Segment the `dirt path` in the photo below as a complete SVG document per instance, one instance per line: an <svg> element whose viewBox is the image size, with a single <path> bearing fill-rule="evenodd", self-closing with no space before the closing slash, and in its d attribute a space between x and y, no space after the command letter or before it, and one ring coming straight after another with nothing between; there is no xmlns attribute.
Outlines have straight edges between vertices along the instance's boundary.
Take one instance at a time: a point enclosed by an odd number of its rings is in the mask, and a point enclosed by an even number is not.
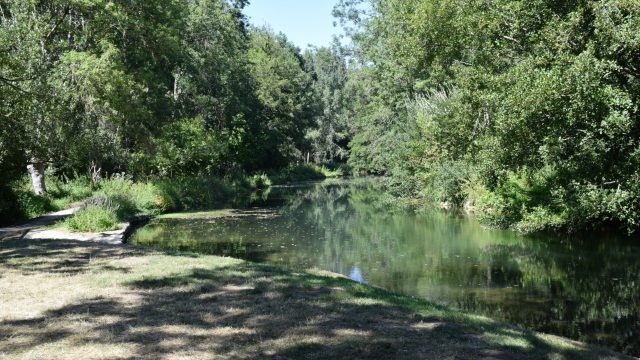
<svg viewBox="0 0 640 360"><path fill-rule="evenodd" d="M23 224L5 228L0 228L0 240L16 239L23 240L50 240L67 241L96 242L114 245L122 244L131 233L139 226L143 225L149 220L149 216L138 216L120 224L119 229L111 231L107 231L91 233L72 232L64 228L47 228L47 226L74 214L79 208L75 207L70 209L46 215Z"/></svg>
<svg viewBox="0 0 640 360"><path fill-rule="evenodd" d="M80 207L74 207L69 209L64 210L48 214L29 221L23 224L0 228L0 240L2 239L14 237L23 237L32 230L46 226L70 216L77 211Z"/></svg>

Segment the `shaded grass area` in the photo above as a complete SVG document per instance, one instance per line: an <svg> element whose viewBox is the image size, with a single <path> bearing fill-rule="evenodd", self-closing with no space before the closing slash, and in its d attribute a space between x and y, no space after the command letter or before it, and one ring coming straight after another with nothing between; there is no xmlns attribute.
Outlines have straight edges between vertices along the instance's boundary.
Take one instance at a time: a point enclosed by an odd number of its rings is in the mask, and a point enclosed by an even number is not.
<svg viewBox="0 0 640 360"><path fill-rule="evenodd" d="M525 331L421 301L352 282L340 277L318 271L295 271L228 258L180 253L173 254L138 248L62 241L3 240L0 246L0 358L15 359L131 358L168 359L190 358L243 359L265 358L282 359L371 358L378 359L401 358L512 359L533 358L617 359L623 356L569 340Z"/></svg>

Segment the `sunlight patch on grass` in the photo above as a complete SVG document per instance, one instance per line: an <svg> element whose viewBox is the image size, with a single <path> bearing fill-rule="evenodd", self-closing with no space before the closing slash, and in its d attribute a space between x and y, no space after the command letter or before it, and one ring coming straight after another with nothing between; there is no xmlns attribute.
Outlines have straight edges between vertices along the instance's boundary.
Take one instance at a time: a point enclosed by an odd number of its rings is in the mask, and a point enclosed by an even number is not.
<svg viewBox="0 0 640 360"><path fill-rule="evenodd" d="M495 344L506 347L513 347L518 348L524 350L530 350L534 347L530 342L522 337L522 333L513 331L506 330L500 333L492 332L483 333L482 337L488 341Z"/></svg>
<svg viewBox="0 0 640 360"><path fill-rule="evenodd" d="M338 329L333 331L334 336L345 337L368 337L373 335L374 334L370 331L364 331L356 329Z"/></svg>
<svg viewBox="0 0 640 360"><path fill-rule="evenodd" d="M345 296L344 298L340 300L341 303L346 304L364 306L372 306L376 305L389 306L388 302L387 302L383 300L374 298L353 298L349 296Z"/></svg>
<svg viewBox="0 0 640 360"><path fill-rule="evenodd" d="M576 341L572 341L568 339L553 335L545 334L537 334L536 337L539 340L545 343L549 346L557 349L566 350L577 351L586 350L585 344L580 343Z"/></svg>

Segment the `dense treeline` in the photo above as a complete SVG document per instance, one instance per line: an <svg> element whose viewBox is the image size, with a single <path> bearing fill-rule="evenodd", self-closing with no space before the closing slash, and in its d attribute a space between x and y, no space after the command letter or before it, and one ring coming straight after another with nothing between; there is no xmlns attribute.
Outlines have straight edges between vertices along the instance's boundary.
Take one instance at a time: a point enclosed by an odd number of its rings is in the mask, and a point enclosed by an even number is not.
<svg viewBox="0 0 640 360"><path fill-rule="evenodd" d="M37 194L46 193L44 178L102 177L121 172L135 180L256 173L303 163L330 164L347 161L354 173L388 174L394 194L421 203L472 209L485 224L527 231L570 231L607 225L634 231L640 222L640 125L639 121L640 67L640 3L629 0L583 1L431 0L342 0L335 10L353 41L350 47L312 48L302 53L282 35L250 25L242 12L247 0L164 0L150 1L64 0L0 0L0 169L2 173L0 212L11 212L16 194L15 180L23 178L28 167Z"/></svg>
<svg viewBox="0 0 640 360"><path fill-rule="evenodd" d="M357 170L391 174L394 191L402 196L433 201L444 205L474 208L482 221L490 225L516 228L524 231L573 230L611 225L633 231L638 228L640 217L640 67L640 2L631 0L577 1L536 0L532 1L490 0L343 0L335 12L350 28L354 43L353 56L360 62L356 76L362 86L359 100L354 102L358 114L349 162Z"/></svg>
<svg viewBox="0 0 640 360"><path fill-rule="evenodd" d="M90 173L94 179L117 173L125 173L133 178L195 176L223 176L230 173L247 173L279 168L309 160L324 163L344 160L348 133L338 120L331 113L340 100L332 92L344 82L345 61L338 51L325 48L311 50L303 54L283 36L266 29L252 27L242 13L247 0L115 0L0 0L0 171L2 178L0 212L15 212L11 182L24 176L28 165L37 194L46 194L45 179L53 175L73 178ZM334 68L341 72L332 79Z"/></svg>

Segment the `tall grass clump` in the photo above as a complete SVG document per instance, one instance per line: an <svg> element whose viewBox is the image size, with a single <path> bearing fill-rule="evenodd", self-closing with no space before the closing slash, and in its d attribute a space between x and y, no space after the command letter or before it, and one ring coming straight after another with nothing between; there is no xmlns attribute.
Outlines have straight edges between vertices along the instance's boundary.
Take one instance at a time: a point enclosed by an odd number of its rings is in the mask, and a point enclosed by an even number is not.
<svg viewBox="0 0 640 360"><path fill-rule="evenodd" d="M60 210L68 208L74 203L91 197L97 188L97 184L93 183L88 176L76 176L71 179L65 176L58 177L56 176L47 176L48 196L51 200L52 205L56 210Z"/></svg>
<svg viewBox="0 0 640 360"><path fill-rule="evenodd" d="M72 231L87 232L95 232L113 230L118 228L120 222L135 213L135 209L131 203L122 197L110 198L102 196L96 196L84 202L81 208L72 216L64 221L64 225Z"/></svg>
<svg viewBox="0 0 640 360"><path fill-rule="evenodd" d="M118 229L119 221L115 211L101 206L89 206L77 211L72 217L65 221L66 227L73 231L82 232L96 232L114 230Z"/></svg>
<svg viewBox="0 0 640 360"><path fill-rule="evenodd" d="M65 221L65 225L72 231L91 232L113 230L117 228L119 223L124 222L138 214L157 215L174 209L174 200L158 186L149 182L134 182L131 178L121 175L117 175L110 178L98 181L94 186L93 196L83 202L82 207L71 217Z"/></svg>
<svg viewBox="0 0 640 360"><path fill-rule="evenodd" d="M122 203L123 199L130 203L130 207L132 208L134 213L139 213L153 215L160 214L175 209L175 201L171 196L158 185L151 182L135 182L131 179L124 176L116 176L101 181L97 194L111 199L115 199Z"/></svg>

